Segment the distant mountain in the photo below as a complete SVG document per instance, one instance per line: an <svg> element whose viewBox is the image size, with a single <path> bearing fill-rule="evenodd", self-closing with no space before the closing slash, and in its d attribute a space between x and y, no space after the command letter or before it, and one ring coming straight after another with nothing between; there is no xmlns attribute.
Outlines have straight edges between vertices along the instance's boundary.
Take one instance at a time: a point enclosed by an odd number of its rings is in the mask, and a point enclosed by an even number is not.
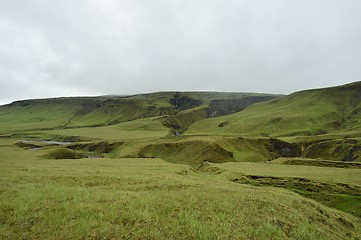
<svg viewBox="0 0 361 240"><path fill-rule="evenodd" d="M256 103L277 98L281 95L249 93L230 93L208 92L157 92L159 93L142 94L130 96L77 97L42 99L18 101L0 107L0 133L4 133L12 131L71 128L86 127L93 127L111 125L142 118L153 117L160 116L163 124L175 132L183 131L196 121L206 118L220 116L236 112Z"/></svg>

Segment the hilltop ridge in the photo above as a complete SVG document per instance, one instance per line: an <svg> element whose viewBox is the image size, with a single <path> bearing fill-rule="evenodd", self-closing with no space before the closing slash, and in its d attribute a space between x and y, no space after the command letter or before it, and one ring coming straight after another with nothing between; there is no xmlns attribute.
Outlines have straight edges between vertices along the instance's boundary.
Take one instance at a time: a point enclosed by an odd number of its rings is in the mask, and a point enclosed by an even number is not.
<svg viewBox="0 0 361 240"><path fill-rule="evenodd" d="M208 119L198 122L191 127L187 133L192 134L198 133L221 134L244 134L270 136L295 136L299 135L303 136L316 135L331 133L350 132L361 129L361 81L341 86L320 89L306 90L298 92L266 102L253 105L243 111L226 116L212 119Z"/></svg>
<svg viewBox="0 0 361 240"><path fill-rule="evenodd" d="M184 130L195 121L205 118L219 116L239 111L254 103L269 100L279 97L279 95L250 93L228 93L206 92L157 92L159 93L142 94L126 96L72 97L26 100L16 101L8 105L0 106L0 120L3 124L0 128L0 132L5 132L8 126L11 129L24 130L65 128L84 127L96 127L116 124L142 118L162 116L169 117L164 119L165 126L179 130ZM195 119L192 121L178 120L184 119L184 115ZM175 117L178 113L180 115L179 119ZM194 114L192 114L192 109L194 109Z"/></svg>

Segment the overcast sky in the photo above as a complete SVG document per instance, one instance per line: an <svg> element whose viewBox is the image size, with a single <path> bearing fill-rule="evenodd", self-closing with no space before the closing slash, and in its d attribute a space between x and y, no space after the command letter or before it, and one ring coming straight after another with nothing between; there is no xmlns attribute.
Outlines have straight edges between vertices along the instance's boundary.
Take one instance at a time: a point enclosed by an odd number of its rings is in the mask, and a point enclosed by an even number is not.
<svg viewBox="0 0 361 240"><path fill-rule="evenodd" d="M128 94L170 90L202 90L283 93L290 93L297 90L336 85L361 80L361 0L355 0L181 0L0 0L0 105L20 99L83 95Z"/></svg>

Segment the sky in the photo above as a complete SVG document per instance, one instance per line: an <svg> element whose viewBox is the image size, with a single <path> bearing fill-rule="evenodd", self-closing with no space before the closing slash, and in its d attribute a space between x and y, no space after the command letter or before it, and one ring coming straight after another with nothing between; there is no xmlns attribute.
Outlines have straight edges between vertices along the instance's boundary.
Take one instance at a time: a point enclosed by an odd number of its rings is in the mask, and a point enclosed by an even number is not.
<svg viewBox="0 0 361 240"><path fill-rule="evenodd" d="M131 94L171 90L176 91L222 91L278 93L287 94L299 90L339 85L361 80L361 0L304 0L300 1L282 0L50 0L0 0L0 104L10 103L14 100L66 96L89 96L113 94Z"/></svg>

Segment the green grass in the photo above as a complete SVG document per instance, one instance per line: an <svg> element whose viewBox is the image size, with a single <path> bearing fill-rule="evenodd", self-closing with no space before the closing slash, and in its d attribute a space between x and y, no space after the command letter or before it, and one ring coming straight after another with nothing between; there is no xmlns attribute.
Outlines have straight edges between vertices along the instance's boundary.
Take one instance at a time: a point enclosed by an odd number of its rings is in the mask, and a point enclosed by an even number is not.
<svg viewBox="0 0 361 240"><path fill-rule="evenodd" d="M208 174L195 172L188 166L167 163L159 159L98 159L54 160L38 158L51 149L35 150L24 150L14 145L15 141L0 140L0 223L0 238L5 239L18 239L101 238L109 238L122 239L126 238L169 239L217 239L221 238L244 239L286 238L293 239L345 239L360 236L360 220L347 214L326 207L286 190L237 184Z"/></svg>
<svg viewBox="0 0 361 240"><path fill-rule="evenodd" d="M269 186L288 189L308 198L313 199L324 205L352 214L357 217L361 218L361 169L345 169L326 167L284 165L273 163L243 163L206 164L200 169L215 174L222 178L227 179L234 182L256 186Z"/></svg>
<svg viewBox="0 0 361 240"><path fill-rule="evenodd" d="M182 111L173 116L167 116L162 119L162 121L164 125L169 127L169 128L173 129L174 132L181 133L188 129L189 126L198 121L204 119L208 117L207 108L206 106L200 106L202 107L198 107Z"/></svg>
<svg viewBox="0 0 361 240"><path fill-rule="evenodd" d="M312 90L295 93L281 98L262 103L255 104L240 112L233 114L215 118L211 118L196 122L190 128L186 133L191 135L198 134L225 135L230 134L283 136L306 135L314 135L347 131L349 135L351 130L359 134L361 118L361 105L359 101L359 93L361 90L361 82L329 89Z"/></svg>
<svg viewBox="0 0 361 240"><path fill-rule="evenodd" d="M336 161L324 160L305 158L281 158L273 161L273 162L277 162L288 165L305 165L312 166L329 167L344 168L348 168L361 169L361 163L357 162L348 162Z"/></svg>
<svg viewBox="0 0 361 240"><path fill-rule="evenodd" d="M216 163L240 161L265 162L281 157L299 155L301 154L299 145L281 141L276 139L264 138L247 138L232 136L181 136L179 137L167 138L159 139L140 147L138 156L149 157L158 157L170 162L188 164L196 168L205 161ZM286 148L288 152L284 152Z"/></svg>
<svg viewBox="0 0 361 240"><path fill-rule="evenodd" d="M197 167L205 161L214 162L221 162L234 161L232 157L233 153L226 150L217 144L203 141L196 141L179 141L153 144L149 144L140 150L139 156L144 157L156 157L161 158L169 162L174 163L181 163L190 165L194 167Z"/></svg>
<svg viewBox="0 0 361 240"><path fill-rule="evenodd" d="M71 128L69 129L56 130L46 131L46 133L51 134L67 136L79 136L87 138L99 139L110 140L130 140L139 139L146 140L163 137L169 133L169 129L162 125L161 121L158 120L158 118L146 118L122 123L116 125L100 127Z"/></svg>
<svg viewBox="0 0 361 240"><path fill-rule="evenodd" d="M221 169L231 172L244 174L249 175L269 176L278 177L308 178L308 179L327 182L341 183L355 185L361 187L361 169L356 169L324 167L311 166L295 165L285 165L273 163L242 162L228 162L230 163L218 164L212 164Z"/></svg>
<svg viewBox="0 0 361 240"><path fill-rule="evenodd" d="M162 116L173 116L185 110L200 107L207 108L212 100L227 99L234 99L247 102L248 105L253 102L264 100L247 100L247 97L260 97L273 98L277 95L245 93L228 93L206 92L159 92L157 93L118 97L114 96L94 97L80 97L64 98L42 99L18 101L8 105L0 106L0 134L11 133L15 131L27 130L65 128L84 127L90 127L112 125L137 119ZM184 130L192 123L208 116L203 113L194 114L193 120L185 119L185 114L176 117L175 121L179 123ZM190 117L189 113L186 117Z"/></svg>
<svg viewBox="0 0 361 240"><path fill-rule="evenodd" d="M69 119L73 116L78 109L77 107L63 105L61 104L54 104L50 106L46 105L34 106L28 106L0 107L0 118L1 122L0 129L0 133L6 133L30 129L40 129L53 128L65 125Z"/></svg>

